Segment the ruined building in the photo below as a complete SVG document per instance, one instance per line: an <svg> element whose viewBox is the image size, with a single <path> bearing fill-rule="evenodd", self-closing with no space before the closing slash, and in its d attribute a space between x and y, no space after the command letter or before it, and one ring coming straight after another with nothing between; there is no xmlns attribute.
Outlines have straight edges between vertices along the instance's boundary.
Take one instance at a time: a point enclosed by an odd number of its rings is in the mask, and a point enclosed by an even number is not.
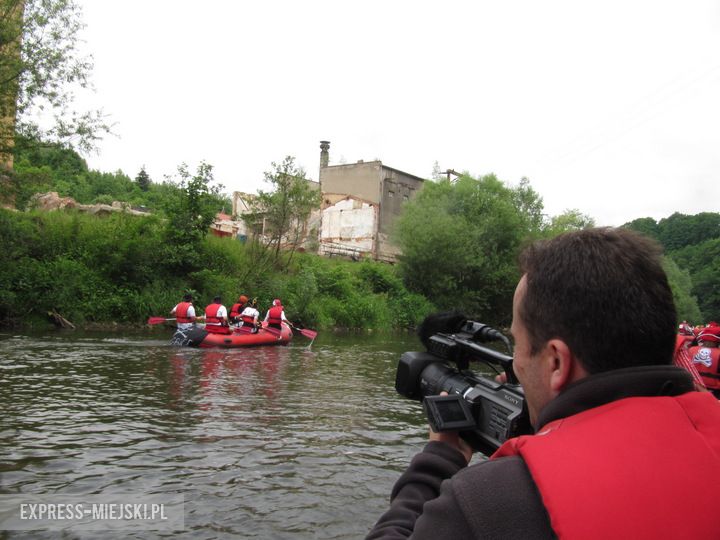
<svg viewBox="0 0 720 540"><path fill-rule="evenodd" d="M390 236L395 219L399 216L402 203L412 198L423 185L424 179L384 165L380 160L366 162L362 160L352 164L329 165L329 141L321 141L319 181L323 199L321 208L320 253L330 255L334 254L370 256L376 260L395 261L400 250L392 244Z"/></svg>
<svg viewBox="0 0 720 540"><path fill-rule="evenodd" d="M391 241L392 227L401 210L402 204L412 198L423 185L424 179L387 166L378 160L366 162L362 160L352 164L329 165L329 141L321 141L319 188L323 196L320 211L312 214L304 230L309 235L302 244L306 247L319 245L319 253L329 256L340 255L355 258L367 257L388 262L396 262L399 250ZM248 213L253 195L235 191L233 195L233 215L238 216ZM237 225L236 237L243 239L252 234L241 220ZM262 232L253 233L264 235L264 226ZM308 181L316 186L316 182Z"/></svg>

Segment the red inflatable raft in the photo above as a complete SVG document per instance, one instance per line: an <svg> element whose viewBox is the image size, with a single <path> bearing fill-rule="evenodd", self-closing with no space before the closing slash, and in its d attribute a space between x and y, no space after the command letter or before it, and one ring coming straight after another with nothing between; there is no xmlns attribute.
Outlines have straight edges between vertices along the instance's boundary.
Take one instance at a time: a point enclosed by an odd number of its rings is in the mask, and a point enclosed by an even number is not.
<svg viewBox="0 0 720 540"><path fill-rule="evenodd" d="M267 330L263 327L256 333L241 332L235 329L231 334L210 333L201 327L194 327L188 330L176 330L171 340L171 344L179 346L185 346L205 348L232 348L275 345L285 345L291 341L293 334L289 327L283 324L281 332L273 329Z"/></svg>

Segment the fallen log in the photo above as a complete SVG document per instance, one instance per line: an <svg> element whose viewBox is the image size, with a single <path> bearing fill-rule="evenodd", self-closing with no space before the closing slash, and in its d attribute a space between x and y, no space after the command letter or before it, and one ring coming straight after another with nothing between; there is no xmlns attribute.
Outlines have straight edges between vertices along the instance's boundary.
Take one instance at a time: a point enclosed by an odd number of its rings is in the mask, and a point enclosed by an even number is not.
<svg viewBox="0 0 720 540"><path fill-rule="evenodd" d="M52 321L55 325L61 328L75 329L75 325L63 317L55 311L48 311L48 315Z"/></svg>

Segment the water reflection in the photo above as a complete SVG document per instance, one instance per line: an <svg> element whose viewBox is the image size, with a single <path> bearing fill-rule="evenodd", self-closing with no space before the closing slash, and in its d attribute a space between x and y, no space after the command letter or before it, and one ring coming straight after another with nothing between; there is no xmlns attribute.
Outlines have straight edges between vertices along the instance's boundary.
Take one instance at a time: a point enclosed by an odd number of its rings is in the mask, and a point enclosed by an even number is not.
<svg viewBox="0 0 720 540"><path fill-rule="evenodd" d="M186 501L186 531L179 536L190 538L253 537L264 538L361 538L385 507L391 485L408 458L424 444L426 428L418 405L396 395L392 386L399 353L418 346L411 337L321 336L310 350L297 346L248 349L198 350L169 347L165 341L143 335L111 338L70 335L62 337L9 337L0 341L0 410L0 493L183 493Z"/></svg>

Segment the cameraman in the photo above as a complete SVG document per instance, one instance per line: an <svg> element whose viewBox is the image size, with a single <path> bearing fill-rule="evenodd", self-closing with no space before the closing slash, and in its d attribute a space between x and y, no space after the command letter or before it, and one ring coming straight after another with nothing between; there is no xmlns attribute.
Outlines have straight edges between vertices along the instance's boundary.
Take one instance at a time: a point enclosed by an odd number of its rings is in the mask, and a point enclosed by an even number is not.
<svg viewBox="0 0 720 540"><path fill-rule="evenodd" d="M530 247L521 255L522 276L514 294L512 332L515 342L514 370L523 387L536 434L509 439L490 459L467 468L472 452L462 439L453 433L430 434L430 441L391 490L391 506L366 538L521 538L720 538L720 525L715 517L717 487L720 483L720 404L708 393L694 392L691 375L672 365L677 319L671 291L661 266L659 246L649 239L626 229L600 228L568 233Z"/></svg>

